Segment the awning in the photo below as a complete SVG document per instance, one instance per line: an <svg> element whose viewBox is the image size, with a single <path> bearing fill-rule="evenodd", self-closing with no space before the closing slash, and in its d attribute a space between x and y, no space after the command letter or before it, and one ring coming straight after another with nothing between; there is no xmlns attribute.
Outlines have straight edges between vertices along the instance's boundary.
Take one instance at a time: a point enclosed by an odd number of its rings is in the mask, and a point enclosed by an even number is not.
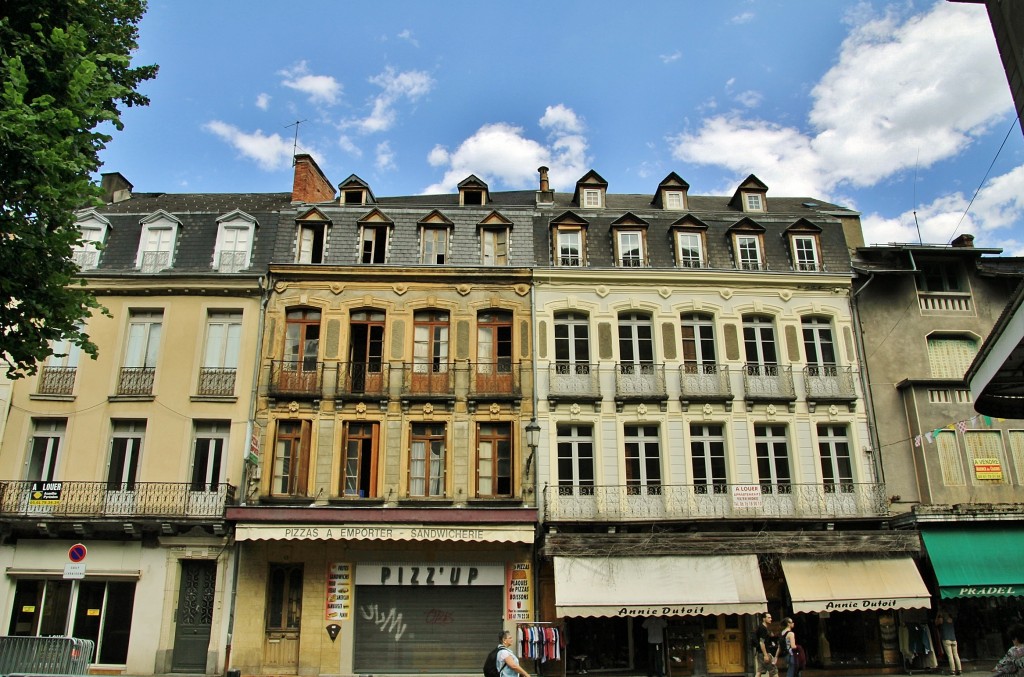
<svg viewBox="0 0 1024 677"><path fill-rule="evenodd" d="M983 528L922 529L922 537L939 585L941 598L946 599L966 597L1004 597L1024 595L1024 528Z"/></svg>
<svg viewBox="0 0 1024 677"><path fill-rule="evenodd" d="M818 559L783 559L782 566L792 602L794 612L809 612L922 608L931 608L930 595L912 558L908 557L889 558L847 558L830 560Z"/></svg>
<svg viewBox="0 0 1024 677"><path fill-rule="evenodd" d="M554 557L556 617L692 616L726 614L753 614L767 611L766 597L755 554L734 556Z"/></svg>
<svg viewBox="0 0 1024 677"><path fill-rule="evenodd" d="M534 543L534 528L532 524L518 525L498 525L410 524L374 523L370 524L312 524L308 525L280 524L237 525L235 535L236 541L269 540L300 541L305 540L331 541L352 540L436 541L475 542Z"/></svg>

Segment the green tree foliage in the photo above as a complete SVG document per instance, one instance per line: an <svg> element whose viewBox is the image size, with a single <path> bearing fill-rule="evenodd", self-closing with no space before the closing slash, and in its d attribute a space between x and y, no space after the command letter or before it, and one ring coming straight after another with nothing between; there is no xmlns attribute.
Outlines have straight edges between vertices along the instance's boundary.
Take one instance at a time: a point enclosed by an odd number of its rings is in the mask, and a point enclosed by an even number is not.
<svg viewBox="0 0 1024 677"><path fill-rule="evenodd" d="M135 91L140 82L156 77L157 66L131 67L131 55L137 46L138 26L146 7L146 0L0 0L0 359L7 361L8 374L15 378L36 372L36 363L48 357L52 340L66 339L94 357L98 351L78 322L102 309L78 275L71 251L81 242L75 223L74 210L99 204L100 189L89 178L100 166L98 154L112 138L95 130L105 122L121 130L120 106L148 105L149 99Z"/></svg>

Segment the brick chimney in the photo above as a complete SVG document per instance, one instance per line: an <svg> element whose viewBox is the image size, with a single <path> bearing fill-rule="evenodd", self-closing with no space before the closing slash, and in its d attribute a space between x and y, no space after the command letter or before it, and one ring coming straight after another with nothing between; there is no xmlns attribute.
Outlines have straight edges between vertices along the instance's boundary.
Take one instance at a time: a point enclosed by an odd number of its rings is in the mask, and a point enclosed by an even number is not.
<svg viewBox="0 0 1024 677"><path fill-rule="evenodd" d="M101 187L103 191L103 199L106 204L117 203L131 198L133 186L123 175L117 172L101 173Z"/></svg>
<svg viewBox="0 0 1024 677"><path fill-rule="evenodd" d="M299 154L294 157L294 173L292 195L292 202L318 203L332 201L335 196L335 189L311 156L307 154Z"/></svg>
<svg viewBox="0 0 1024 677"><path fill-rule="evenodd" d="M536 195L536 205L551 205L554 201L554 193L550 188L548 173L549 169L545 166L538 167L539 177L539 189Z"/></svg>
<svg viewBox="0 0 1024 677"><path fill-rule="evenodd" d="M971 234L964 233L952 241L951 246L958 248L974 248L974 241L975 237Z"/></svg>

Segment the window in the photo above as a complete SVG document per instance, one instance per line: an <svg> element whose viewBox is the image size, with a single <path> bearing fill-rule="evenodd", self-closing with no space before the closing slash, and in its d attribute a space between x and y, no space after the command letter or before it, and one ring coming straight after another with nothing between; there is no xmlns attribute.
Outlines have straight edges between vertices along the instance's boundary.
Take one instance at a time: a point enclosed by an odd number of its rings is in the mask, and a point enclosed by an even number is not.
<svg viewBox="0 0 1024 677"><path fill-rule="evenodd" d="M146 421L114 421L110 456L108 468L107 491L134 491L138 473L139 464L146 427Z"/></svg>
<svg viewBox="0 0 1024 677"><path fill-rule="evenodd" d="M782 425L754 425L754 431L758 473L762 494L771 494L777 492L781 494L792 493L788 447L786 435L786 427Z"/></svg>
<svg viewBox="0 0 1024 677"><path fill-rule="evenodd" d="M618 329L619 335L620 371L625 374L642 373L653 373L654 356L653 325L650 317L639 313L624 313L619 316Z"/></svg>
<svg viewBox="0 0 1024 677"><path fill-rule="evenodd" d="M714 322L712 316L700 313L685 314L681 317L682 351L683 362L687 373L715 373L717 369L714 333Z"/></svg>
<svg viewBox="0 0 1024 677"><path fill-rule="evenodd" d="M819 453L823 482L827 493L853 493L853 475L850 445L845 426L837 425L819 424L817 428Z"/></svg>
<svg viewBox="0 0 1024 677"><path fill-rule="evenodd" d="M66 339L52 341L50 345L51 354L47 357L45 365L41 369L37 389L39 394L60 395L73 395L74 387L80 353L80 347ZM82 325L78 325L79 331L83 330Z"/></svg>
<svg viewBox="0 0 1024 677"><path fill-rule="evenodd" d="M180 224L178 220L165 212L160 211L142 220L142 229L136 265L143 273L155 273L170 267L172 263L177 230Z"/></svg>
<svg viewBox="0 0 1024 677"><path fill-rule="evenodd" d="M464 189L461 191L462 197L462 204L465 206L476 206L484 204L484 191L480 189Z"/></svg>
<svg viewBox="0 0 1024 677"><path fill-rule="evenodd" d="M376 496L376 482L379 441L379 424L375 422L349 422L345 423L344 444L345 453L341 475L341 483L339 494L343 496L363 498L371 498Z"/></svg>
<svg viewBox="0 0 1024 677"><path fill-rule="evenodd" d="M282 496L305 497L307 493L309 458L311 443L311 422L307 420L278 420L272 463L272 475L270 492L272 496Z"/></svg>
<svg viewBox="0 0 1024 677"><path fill-rule="evenodd" d="M249 267L253 235L256 222L251 216L237 210L218 219L218 233L214 256L214 269L223 273L233 273L238 272Z"/></svg>
<svg viewBox="0 0 1024 677"><path fill-rule="evenodd" d="M594 495L595 476L594 453L594 443L591 425L561 424L557 424L557 451L558 493L563 496L579 495L590 496Z"/></svg>
<svg viewBox="0 0 1024 677"><path fill-rule="evenodd" d="M481 240L482 262L484 266L504 266L508 265L508 229L481 229L480 234Z"/></svg>
<svg viewBox="0 0 1024 677"><path fill-rule="evenodd" d="M582 229L557 229L556 234L557 258L557 265L562 266L580 267L584 265L583 248L583 233Z"/></svg>
<svg viewBox="0 0 1024 677"><path fill-rule="evenodd" d="M684 200L682 191L664 191L664 199L665 209L670 210L680 210L684 209Z"/></svg>
<svg viewBox="0 0 1024 677"><path fill-rule="evenodd" d="M798 235L792 237L793 255L796 271L819 271L820 267L817 250L817 241L816 237L809 235Z"/></svg>
<svg viewBox="0 0 1024 677"><path fill-rule="evenodd" d="M1024 485L1024 430L1011 430L1008 434L1013 463L1014 467L1016 468L1017 480L1018 485Z"/></svg>
<svg viewBox="0 0 1024 677"><path fill-rule="evenodd" d="M760 248L761 239L759 235L737 235L735 238L738 267L742 270L762 270L761 246Z"/></svg>
<svg viewBox="0 0 1024 677"><path fill-rule="evenodd" d="M586 208L600 208L602 205L602 191L599 189L585 189L582 190L583 198L583 202L582 206Z"/></svg>
<svg viewBox="0 0 1024 677"><path fill-rule="evenodd" d="M381 264L386 263L388 234L389 230L387 226L381 226L363 225L361 232L361 259L361 263L368 264Z"/></svg>
<svg viewBox="0 0 1024 677"><path fill-rule="evenodd" d="M477 393L504 393L511 392L513 383L512 313L505 311L485 311L478 314L477 358L476 383Z"/></svg>
<svg viewBox="0 0 1024 677"><path fill-rule="evenodd" d="M127 344L124 362L120 375L118 391L118 395L152 395L162 330L162 311L156 311L131 311L129 321Z"/></svg>
<svg viewBox="0 0 1024 677"><path fill-rule="evenodd" d="M230 424L226 422L195 422L193 464L190 490L196 492L217 492L221 481L222 471Z"/></svg>
<svg viewBox="0 0 1024 677"><path fill-rule="evenodd" d="M364 205L364 190L360 188L361 189L347 189L342 191L342 203L345 205Z"/></svg>
<svg viewBox="0 0 1024 677"><path fill-rule="evenodd" d="M705 261L703 247L703 237L701 233L685 232L676 232L677 257L676 256L679 267L684 268L701 268L705 267Z"/></svg>
<svg viewBox="0 0 1024 677"><path fill-rule="evenodd" d="M973 338L967 337L937 335L929 337L927 341L932 378L962 379L974 358L977 351L977 343Z"/></svg>
<svg viewBox="0 0 1024 677"><path fill-rule="evenodd" d="M929 403L951 403L951 393L949 389L929 389L928 392Z"/></svg>
<svg viewBox="0 0 1024 677"><path fill-rule="evenodd" d="M965 291L966 286L963 281L962 271L959 263L952 261L926 261L920 261L920 273L917 279L920 291L936 293L956 293Z"/></svg>
<svg viewBox="0 0 1024 677"><path fill-rule="evenodd" d="M651 495L660 494L661 475L659 433L657 425L624 425L625 464L627 493L633 495L644 493Z"/></svg>
<svg viewBox="0 0 1024 677"><path fill-rule="evenodd" d="M744 193L746 211L757 212L763 211L763 202L761 194L751 193Z"/></svg>
<svg viewBox="0 0 1024 677"><path fill-rule="evenodd" d="M1010 478L1005 464L1001 432L997 430L965 430L964 438L968 461L974 470L974 477L975 483L986 484L1004 484L1009 482Z"/></svg>
<svg viewBox="0 0 1024 677"><path fill-rule="evenodd" d="M590 370L589 339L589 318L584 314L573 312L556 315L554 322L556 366L559 374L589 374Z"/></svg>
<svg viewBox="0 0 1024 677"><path fill-rule="evenodd" d="M802 319L802 331L808 374L812 376L837 376L837 366L836 354L830 322L823 318L812 317Z"/></svg>
<svg viewBox="0 0 1024 677"><path fill-rule="evenodd" d="M966 479L963 467L963 460L960 451L955 431L945 430L934 436L937 448L943 484L947 486L966 486Z"/></svg>
<svg viewBox="0 0 1024 677"><path fill-rule="evenodd" d="M290 378L300 380L309 379L319 371L319 347L321 311L313 309L291 309L286 312L286 320L283 373L290 374Z"/></svg>
<svg viewBox="0 0 1024 677"><path fill-rule="evenodd" d="M449 315L446 311L436 310L417 311L414 316L413 375L413 387L416 392L437 392L440 378L447 384L449 345Z"/></svg>
<svg viewBox="0 0 1024 677"><path fill-rule="evenodd" d="M266 631L274 631L299 632L302 615L303 581L304 573L302 564L281 564L269 563L268 579Z"/></svg>
<svg viewBox="0 0 1024 677"><path fill-rule="evenodd" d="M446 262L448 242L448 228L422 228L422 247L421 264L440 265Z"/></svg>
<svg viewBox="0 0 1024 677"><path fill-rule="evenodd" d="M299 224L296 262L302 264L318 264L323 263L325 254L327 226L326 222L305 222Z"/></svg>
<svg viewBox="0 0 1024 677"><path fill-rule="evenodd" d="M377 310L360 310L351 312L350 327L350 358L348 387L350 393L386 393L383 360L383 343L385 324L385 313Z"/></svg>
<svg viewBox="0 0 1024 677"><path fill-rule="evenodd" d="M57 467L66 429L66 421L62 419L33 419L33 433L30 445L26 480L47 482L55 480L57 473Z"/></svg>
<svg viewBox="0 0 1024 677"><path fill-rule="evenodd" d="M89 270L97 267L100 254L99 248L102 246L105 229L93 224L88 225L80 224L79 229L82 242L74 247L72 257L81 270Z"/></svg>
<svg viewBox="0 0 1024 677"><path fill-rule="evenodd" d="M230 396L234 395L242 328L242 316L241 312L225 311L211 311L207 317L206 336L203 363L200 373L198 394L206 396Z"/></svg>
<svg viewBox="0 0 1024 677"><path fill-rule="evenodd" d="M618 231L616 240L618 249L618 264L622 267L642 267L644 264L643 233L640 231Z"/></svg>
<svg viewBox="0 0 1024 677"><path fill-rule="evenodd" d="M511 497L513 493L512 460L512 435L510 423L479 423L478 428L478 441L477 456L478 460L477 477L477 492L479 497Z"/></svg>
<svg viewBox="0 0 1024 677"><path fill-rule="evenodd" d="M726 474L725 443L722 425L690 423L690 444L694 489L695 494L727 494Z"/></svg>
<svg viewBox="0 0 1024 677"><path fill-rule="evenodd" d="M412 423L410 448L409 497L441 497L445 495L446 432L444 423L422 423Z"/></svg>
<svg viewBox="0 0 1024 677"><path fill-rule="evenodd" d="M778 374L777 363L777 354L774 329L771 318L760 316L743 316L743 332L747 374L757 376L772 376Z"/></svg>

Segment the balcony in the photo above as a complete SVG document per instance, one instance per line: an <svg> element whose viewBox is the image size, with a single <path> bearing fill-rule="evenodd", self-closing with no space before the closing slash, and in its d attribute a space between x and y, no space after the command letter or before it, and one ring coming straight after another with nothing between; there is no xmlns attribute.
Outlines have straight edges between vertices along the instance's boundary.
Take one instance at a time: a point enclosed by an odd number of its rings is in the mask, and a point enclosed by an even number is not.
<svg viewBox="0 0 1024 677"><path fill-rule="evenodd" d="M38 518L98 519L107 518L203 519L222 518L227 504L234 501L235 488L229 484L204 485L197 490L189 483L138 482L112 486L105 482L68 481L51 483L59 486L56 496L40 496L32 487L42 483L30 481L0 481L0 515L5 519L21 517Z"/></svg>
<svg viewBox="0 0 1024 677"><path fill-rule="evenodd" d="M90 249L81 249L72 251L72 260L82 271L94 269L98 266L99 255L99 251Z"/></svg>
<svg viewBox="0 0 1024 677"><path fill-rule="evenodd" d="M219 253L217 271L223 273L236 273L244 269L248 266L248 251L223 251Z"/></svg>
<svg viewBox="0 0 1024 677"><path fill-rule="evenodd" d="M197 392L198 396L221 397L229 397L234 395L234 391L237 369L233 368L225 368L203 367L200 371Z"/></svg>
<svg viewBox="0 0 1024 677"><path fill-rule="evenodd" d="M744 367L743 375L744 395L750 407L755 401L765 401L772 402L776 401L793 403L796 399L795 390L791 367L774 364L766 364L746 363Z"/></svg>
<svg viewBox="0 0 1024 677"><path fill-rule="evenodd" d="M664 410L667 402L667 394L664 364L626 362L616 364L616 392L615 399L617 407L620 411L625 402L645 402L652 401L659 402Z"/></svg>
<svg viewBox="0 0 1024 677"><path fill-rule="evenodd" d="M973 312L971 294L956 292L918 292L920 310L924 314L966 314Z"/></svg>
<svg viewBox="0 0 1024 677"><path fill-rule="evenodd" d="M815 365L804 368L804 382L807 400L812 413L817 402L845 402L852 403L856 401L857 395L855 385L855 373L851 367L843 367L831 365L819 366Z"/></svg>
<svg viewBox="0 0 1024 677"><path fill-rule="evenodd" d="M48 395L72 396L76 378L77 368L73 367L43 366L40 371L40 376L37 386L37 394Z"/></svg>
<svg viewBox="0 0 1024 677"><path fill-rule="evenodd" d="M287 397L299 399L318 399L322 398L323 363L315 361L272 360L270 380L268 391L271 396L278 397Z"/></svg>
<svg viewBox="0 0 1024 677"><path fill-rule="evenodd" d="M683 410L687 412L690 402L726 402L727 409L731 410L731 403L733 399L728 366L711 363L701 364L683 364L680 368L680 401L683 406Z"/></svg>
<svg viewBox="0 0 1024 677"><path fill-rule="evenodd" d="M547 396L550 403L555 404L561 401L572 402L600 402L602 397L599 380L599 370L597 364L565 362L552 364L548 368L548 392Z"/></svg>
<svg viewBox="0 0 1024 677"><path fill-rule="evenodd" d="M454 402L455 391L454 384L455 364L443 362L431 362L427 363L404 363L402 389L402 398L406 403L410 400L442 400Z"/></svg>
<svg viewBox="0 0 1024 677"><path fill-rule="evenodd" d="M155 367L121 367L116 394L120 396L152 396L155 377Z"/></svg>
<svg viewBox="0 0 1024 677"><path fill-rule="evenodd" d="M141 272L146 273L156 273L161 271L170 267L170 251L146 251L142 253L141 268Z"/></svg>
<svg viewBox="0 0 1024 677"><path fill-rule="evenodd" d="M362 399L387 400L389 396L390 370L388 363L381 361L340 363L338 367L338 379L336 396L340 399Z"/></svg>
<svg viewBox="0 0 1024 677"><path fill-rule="evenodd" d="M790 519L859 518L885 516L888 512L885 486L881 484L729 484L573 486L548 486L544 488L545 520L551 522L609 521L624 522L643 522L655 520L747 519L782 518Z"/></svg>
<svg viewBox="0 0 1024 677"><path fill-rule="evenodd" d="M502 360L497 362L478 362L469 364L470 377L469 400L514 400L521 399L522 393L521 380L522 364L508 360Z"/></svg>

